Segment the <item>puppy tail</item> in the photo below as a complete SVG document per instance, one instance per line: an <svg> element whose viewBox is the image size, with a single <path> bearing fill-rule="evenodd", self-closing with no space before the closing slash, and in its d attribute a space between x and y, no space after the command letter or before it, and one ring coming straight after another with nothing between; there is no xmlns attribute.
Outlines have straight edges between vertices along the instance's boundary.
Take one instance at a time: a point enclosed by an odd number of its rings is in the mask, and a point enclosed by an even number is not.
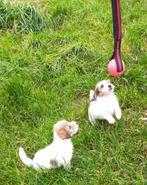
<svg viewBox="0 0 147 185"><path fill-rule="evenodd" d="M27 156L23 148L21 146L19 149L19 156L21 160L26 166L31 167L33 166L33 160L28 157Z"/></svg>

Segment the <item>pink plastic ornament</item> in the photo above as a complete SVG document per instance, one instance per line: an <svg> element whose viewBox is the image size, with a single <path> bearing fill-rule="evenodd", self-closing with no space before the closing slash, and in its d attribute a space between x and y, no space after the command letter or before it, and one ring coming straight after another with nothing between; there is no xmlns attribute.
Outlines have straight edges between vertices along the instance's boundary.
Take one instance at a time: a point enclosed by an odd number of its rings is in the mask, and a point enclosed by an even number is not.
<svg viewBox="0 0 147 185"><path fill-rule="evenodd" d="M124 73L125 69L125 65L123 61L122 60L123 66L123 71L119 72L117 72L117 68L116 64L115 59L113 59L109 62L108 67L108 72L113 76L118 77L122 75Z"/></svg>

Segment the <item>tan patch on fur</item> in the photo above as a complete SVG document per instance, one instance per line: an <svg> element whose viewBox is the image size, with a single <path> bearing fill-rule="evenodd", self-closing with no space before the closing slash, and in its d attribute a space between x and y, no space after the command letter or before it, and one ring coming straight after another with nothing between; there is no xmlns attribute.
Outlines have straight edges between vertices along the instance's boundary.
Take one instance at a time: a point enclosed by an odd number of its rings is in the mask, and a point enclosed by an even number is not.
<svg viewBox="0 0 147 185"><path fill-rule="evenodd" d="M68 139L71 138L69 131L70 130L66 128L62 128L58 130L57 129L57 133L60 138L64 140L64 139Z"/></svg>

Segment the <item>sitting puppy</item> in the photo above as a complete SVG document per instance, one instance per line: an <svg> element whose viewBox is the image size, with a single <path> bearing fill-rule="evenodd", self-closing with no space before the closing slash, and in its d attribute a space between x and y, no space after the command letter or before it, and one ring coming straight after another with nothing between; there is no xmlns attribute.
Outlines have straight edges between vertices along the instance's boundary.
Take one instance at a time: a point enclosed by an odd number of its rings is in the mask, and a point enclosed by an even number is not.
<svg viewBox="0 0 147 185"><path fill-rule="evenodd" d="M107 120L110 124L114 124L115 120L113 117L114 113L117 119L119 119L121 118L121 110L117 98L114 94L114 88L115 88L113 84L108 80L102 80L104 81L100 81L96 86L95 90L90 90L90 105L88 111L89 120L93 125L96 121L96 119L103 119Z"/></svg>
<svg viewBox="0 0 147 185"><path fill-rule="evenodd" d="M71 141L71 137L75 134L76 134L78 130L78 126L75 121L67 122L69 121L64 120L57 122L54 126L54 138L52 143L44 148L44 149L39 150L35 155L33 159L28 158L23 148L20 147L19 150L19 154L20 158L25 165L29 167L32 167L37 170L43 168L43 169L46 168L48 169L62 166L65 168L69 168L72 157L73 151L73 145Z"/></svg>

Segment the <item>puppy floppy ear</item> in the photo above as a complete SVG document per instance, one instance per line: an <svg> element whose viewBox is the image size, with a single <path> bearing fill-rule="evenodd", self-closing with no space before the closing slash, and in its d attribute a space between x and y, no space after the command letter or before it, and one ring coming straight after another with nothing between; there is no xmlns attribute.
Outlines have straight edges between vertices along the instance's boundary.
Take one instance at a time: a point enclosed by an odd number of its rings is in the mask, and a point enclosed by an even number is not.
<svg viewBox="0 0 147 185"><path fill-rule="evenodd" d="M91 102L94 98L94 90L90 90L89 97L89 98Z"/></svg>
<svg viewBox="0 0 147 185"><path fill-rule="evenodd" d="M71 121L70 124L70 132L71 136L72 136L78 132L79 128L79 127L76 123L75 121Z"/></svg>
<svg viewBox="0 0 147 185"><path fill-rule="evenodd" d="M98 87L96 87L94 93L93 97L96 101L97 96L99 96L100 92Z"/></svg>

